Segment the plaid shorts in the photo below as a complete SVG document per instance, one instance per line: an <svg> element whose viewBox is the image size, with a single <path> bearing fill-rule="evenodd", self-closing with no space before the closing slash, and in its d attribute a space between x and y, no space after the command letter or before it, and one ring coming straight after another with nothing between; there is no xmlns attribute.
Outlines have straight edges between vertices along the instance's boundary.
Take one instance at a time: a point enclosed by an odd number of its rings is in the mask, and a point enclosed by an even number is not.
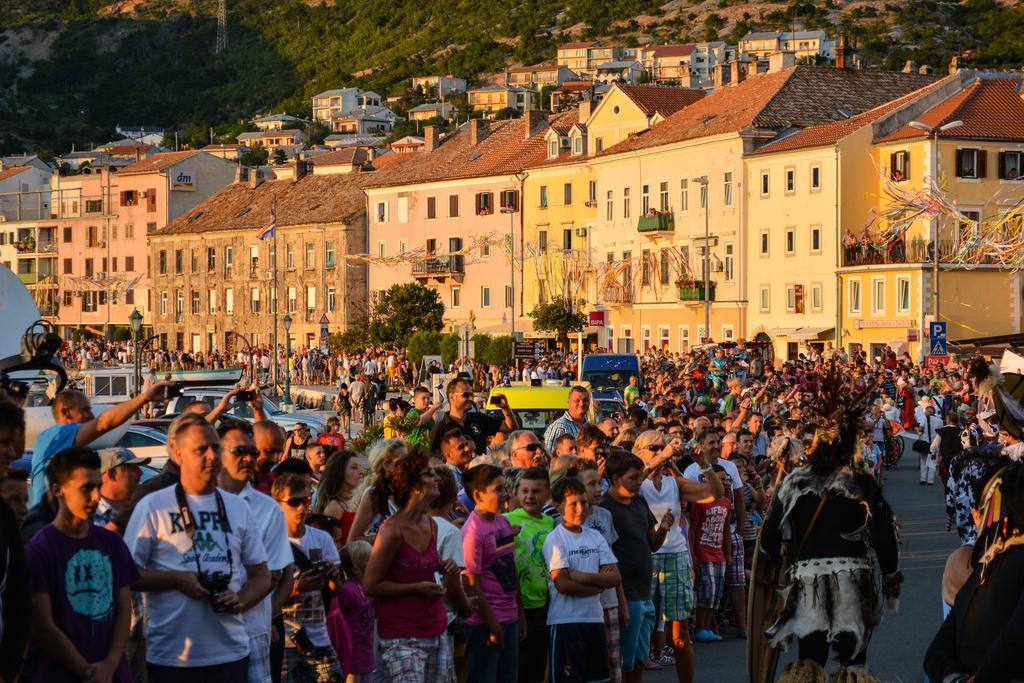
<svg viewBox="0 0 1024 683"><path fill-rule="evenodd" d="M715 609L720 605L724 590L725 562L704 562L699 565L697 570L696 593L696 607L700 608Z"/></svg>
<svg viewBox="0 0 1024 683"><path fill-rule="evenodd" d="M660 594L660 610L664 621L683 621L689 618L693 605L693 572L687 552L653 554L652 593Z"/></svg>
<svg viewBox="0 0 1024 683"><path fill-rule="evenodd" d="M391 683L448 683L454 679L454 665L450 638L444 633L436 637L420 638L414 637L383 639L379 640L380 660L384 668L383 672Z"/></svg>
<svg viewBox="0 0 1024 683"><path fill-rule="evenodd" d="M725 581L726 587L742 587L746 585L744 548L743 539L738 533L733 531L731 540L733 556L727 562Z"/></svg>
<svg viewBox="0 0 1024 683"><path fill-rule="evenodd" d="M290 683L334 683L340 679L342 675L340 664L332 647L316 647L310 655L304 654L294 647L286 647L284 655L281 680Z"/></svg>
<svg viewBox="0 0 1024 683"><path fill-rule="evenodd" d="M608 659L609 683L621 683L622 675L622 666L620 644L620 631L619 608L617 606L604 608L604 618L605 632L607 643Z"/></svg>
<svg viewBox="0 0 1024 683"><path fill-rule="evenodd" d="M249 683L270 683L272 679L270 661L270 638L268 633L249 638L248 679Z"/></svg>

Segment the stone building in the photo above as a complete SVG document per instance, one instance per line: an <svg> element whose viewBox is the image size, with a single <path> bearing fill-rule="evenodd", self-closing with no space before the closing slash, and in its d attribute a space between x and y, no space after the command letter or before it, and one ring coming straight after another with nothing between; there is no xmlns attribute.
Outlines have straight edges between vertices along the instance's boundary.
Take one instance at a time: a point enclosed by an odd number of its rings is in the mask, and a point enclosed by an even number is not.
<svg viewBox="0 0 1024 683"><path fill-rule="evenodd" d="M154 331L162 348L207 352L213 350L233 351L272 343L276 305L280 322L286 313L293 319L290 334L293 346L318 346L323 315L331 334L365 323L367 315L367 276L365 263L345 257L367 252L366 200L363 189L377 173L371 170L340 174L312 175L307 162L299 162L293 179L266 181L255 170L149 237L154 289ZM276 214L276 238L258 236ZM284 326L279 322L278 334L283 346ZM279 257L275 266L275 244Z"/></svg>

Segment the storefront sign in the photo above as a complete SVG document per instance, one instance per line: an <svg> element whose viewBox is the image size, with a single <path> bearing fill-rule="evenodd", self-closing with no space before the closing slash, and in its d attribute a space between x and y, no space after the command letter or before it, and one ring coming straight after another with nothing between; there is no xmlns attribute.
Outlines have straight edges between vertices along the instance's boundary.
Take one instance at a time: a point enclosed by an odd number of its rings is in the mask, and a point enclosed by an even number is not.
<svg viewBox="0 0 1024 683"><path fill-rule="evenodd" d="M881 328L905 328L912 327L915 322L911 319L894 319L890 320L880 319L876 320L870 319L861 319L856 321L855 327L858 329Z"/></svg>
<svg viewBox="0 0 1024 683"><path fill-rule="evenodd" d="M173 176L171 188L172 191L195 191L195 184L194 177L191 173L187 173L183 171L180 171Z"/></svg>
<svg viewBox="0 0 1024 683"><path fill-rule="evenodd" d="M605 311L590 311L588 315L588 327L605 327Z"/></svg>
<svg viewBox="0 0 1024 683"><path fill-rule="evenodd" d="M804 287L802 284L794 285L794 312L798 314L804 313Z"/></svg>
<svg viewBox="0 0 1024 683"><path fill-rule="evenodd" d="M950 356L946 355L930 355L926 357L925 362L926 367L930 369L944 369L946 365L948 365L950 361Z"/></svg>

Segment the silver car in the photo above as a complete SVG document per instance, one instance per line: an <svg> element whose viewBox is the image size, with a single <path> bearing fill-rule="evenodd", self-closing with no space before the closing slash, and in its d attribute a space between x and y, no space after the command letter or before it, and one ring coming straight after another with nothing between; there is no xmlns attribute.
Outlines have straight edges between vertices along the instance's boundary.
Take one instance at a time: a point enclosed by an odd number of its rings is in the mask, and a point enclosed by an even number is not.
<svg viewBox="0 0 1024 683"><path fill-rule="evenodd" d="M326 430L325 422L320 418L312 414L283 412L273 401L263 396L263 407L269 419L288 432L300 423L307 425L310 429L312 436L315 437ZM165 414L176 414L189 404L199 399L214 409L231 389L224 387L200 387L188 386L183 388L182 395L169 400ZM227 412L228 416L253 422L254 418L251 408L247 403L233 405Z"/></svg>

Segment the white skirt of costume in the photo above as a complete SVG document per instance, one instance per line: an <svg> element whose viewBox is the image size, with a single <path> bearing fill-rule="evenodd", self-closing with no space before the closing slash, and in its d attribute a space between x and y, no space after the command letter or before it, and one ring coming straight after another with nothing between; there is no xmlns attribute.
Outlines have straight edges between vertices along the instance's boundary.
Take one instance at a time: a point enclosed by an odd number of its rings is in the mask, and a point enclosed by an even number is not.
<svg viewBox="0 0 1024 683"><path fill-rule="evenodd" d="M872 564L864 558L822 558L799 561L789 569L790 584L780 592L784 600L784 608L777 620L765 633L771 645L787 647L791 636L802 638L816 632L825 632L830 643L840 633L849 633L856 638L855 656L865 648L872 630L880 623L881 605L875 585Z"/></svg>

